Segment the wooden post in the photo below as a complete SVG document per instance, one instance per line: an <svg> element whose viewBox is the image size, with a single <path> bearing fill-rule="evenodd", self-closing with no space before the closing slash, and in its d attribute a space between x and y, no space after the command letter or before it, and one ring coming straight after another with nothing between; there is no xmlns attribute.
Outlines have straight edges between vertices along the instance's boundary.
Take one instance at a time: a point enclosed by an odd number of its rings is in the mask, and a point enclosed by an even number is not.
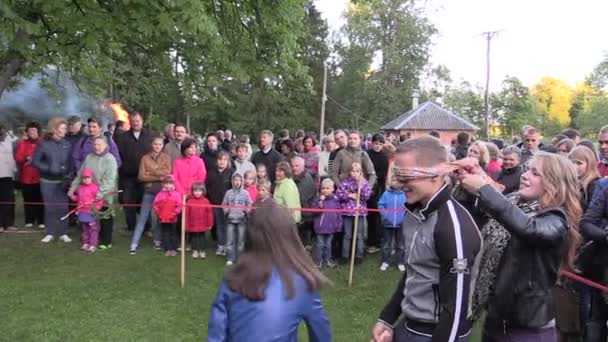
<svg viewBox="0 0 608 342"><path fill-rule="evenodd" d="M361 185L363 177L362 174L359 178L358 182L356 198L355 214L353 231L351 244L351 248L350 265L348 286L351 287L353 282L354 265L356 249L358 229L359 215L360 203L361 189Z"/></svg>
<svg viewBox="0 0 608 342"><path fill-rule="evenodd" d="M185 255L186 251L185 240L186 213L187 210L186 205L186 195L184 195L182 200L181 231L181 255L180 276L181 288L184 288L185 284Z"/></svg>

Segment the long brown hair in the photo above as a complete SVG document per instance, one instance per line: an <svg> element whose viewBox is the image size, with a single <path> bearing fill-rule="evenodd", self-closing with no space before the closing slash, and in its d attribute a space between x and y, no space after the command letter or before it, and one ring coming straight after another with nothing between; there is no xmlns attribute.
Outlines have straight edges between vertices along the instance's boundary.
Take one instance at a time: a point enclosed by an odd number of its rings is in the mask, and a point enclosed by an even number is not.
<svg viewBox="0 0 608 342"><path fill-rule="evenodd" d="M307 284L308 290L313 292L329 282L325 276L316 269L311 258L304 248L297 234L297 228L290 214L285 208L275 207L264 207L256 209L253 213L249 224L245 232L245 243L244 252L239 258L237 263L225 277L229 288L250 300L257 301L265 299L265 292L274 269L278 272L286 290L286 298L293 298L296 293L294 278L295 274L301 276Z"/></svg>
<svg viewBox="0 0 608 342"><path fill-rule="evenodd" d="M584 146L576 146L570 151L569 155L569 159L573 161L581 161L586 163L586 170L584 174L579 177L579 181L583 191L585 199L594 194L586 193L590 183L600 178L601 178L597 165L598 161L596 154L591 150Z"/></svg>
<svg viewBox="0 0 608 342"><path fill-rule="evenodd" d="M581 236L579 232L580 222L582 214L582 209L580 199L579 183L576 170L574 164L564 156L553 154L539 152L534 156L533 161L542 176L545 193L539 200L540 208L559 208L563 209L567 217L568 228L567 252L562 255L561 267L566 269L575 270L574 263L575 255L581 240Z"/></svg>

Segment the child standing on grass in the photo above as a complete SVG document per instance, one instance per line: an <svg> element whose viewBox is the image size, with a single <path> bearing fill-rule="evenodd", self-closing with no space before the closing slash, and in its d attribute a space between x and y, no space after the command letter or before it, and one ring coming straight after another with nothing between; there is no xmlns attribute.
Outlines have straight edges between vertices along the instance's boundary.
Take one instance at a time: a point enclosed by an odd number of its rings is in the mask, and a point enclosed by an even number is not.
<svg viewBox="0 0 608 342"><path fill-rule="evenodd" d="M334 233L341 231L343 223L342 213L337 210L341 210L341 203L334 194L335 183L329 178L325 178L321 184L320 195L313 200L312 208L334 210L336 212L325 212L315 213L314 222L314 230L316 237L315 261L318 269L325 265L331 268L335 267L335 263L332 259L332 242Z"/></svg>
<svg viewBox="0 0 608 342"><path fill-rule="evenodd" d="M245 183L244 189L249 193L252 202L256 201L258 196L257 185L257 175L255 171L254 170L250 170L244 173Z"/></svg>
<svg viewBox="0 0 608 342"><path fill-rule="evenodd" d="M165 250L165 256L177 256L177 238L176 223L181 212L182 208L182 196L175 188L173 177L169 175L163 178L162 183L162 189L156 196L153 205L154 211L156 214L161 225L162 239L162 244Z"/></svg>
<svg viewBox="0 0 608 342"><path fill-rule="evenodd" d="M406 196L404 192L398 188L398 183L393 181L388 189L384 192L379 200L378 205L378 209L388 209L389 211L381 213L383 228L382 257L382 262L380 268L381 271L386 271L391 263L391 253L394 245L395 252L394 257L399 271L405 272L405 246L404 237L402 233L402 225L405 213L404 207L406 200Z"/></svg>
<svg viewBox="0 0 608 342"><path fill-rule="evenodd" d="M231 167L230 156L227 152L222 151L217 154L216 164L216 168L209 168L208 175L206 182L207 193L211 204L217 205L221 204L226 193L231 188L231 177L233 173L233 168ZM213 208L214 220L214 228L212 231L212 236L217 238L217 248L216 255L226 256L225 246L226 242L226 227L225 216L222 208Z"/></svg>
<svg viewBox="0 0 608 342"><path fill-rule="evenodd" d="M95 252L97 248L99 229L97 222L97 219L93 211L93 208L100 210L103 205L103 201L95 201L97 195L99 191L99 186L93 182L94 173L91 169L87 168L81 172L81 182L77 189L76 194L69 196L71 200L77 203L78 207L77 215L82 229L81 238L81 250L91 253Z"/></svg>
<svg viewBox="0 0 608 342"><path fill-rule="evenodd" d="M206 258L206 254L205 250L206 244L206 232L210 230L213 225L213 212L209 201L206 197L206 190L204 184L201 182L195 182L192 187L192 192L187 201L186 206L187 210L186 215L186 231L190 233L191 239L191 246L193 251L192 258Z"/></svg>
<svg viewBox="0 0 608 342"><path fill-rule="evenodd" d="M348 209L348 212L343 213L343 222L344 234L342 248L342 256L343 260L348 260L350 256L351 240L356 237L356 256L355 263L360 264L363 258L365 249L364 240L364 222L367 215L367 210L366 203L371 195L371 192L367 181L363 176L362 167L360 163L354 162L351 166L349 172L349 177L341 183L336 193L337 198L340 198L342 209ZM357 236L353 238L355 216L359 216L357 232ZM358 212L355 210L357 207L357 195L359 179L361 182L361 188L359 201Z"/></svg>
<svg viewBox="0 0 608 342"><path fill-rule="evenodd" d="M242 175L235 173L232 177L232 188L226 192L222 205L227 207L223 208L227 223L226 228L226 242L227 266L231 266L236 261L239 253L244 249L244 242L245 230L249 209L241 207L249 207L252 203L248 192L243 189L243 180Z"/></svg>

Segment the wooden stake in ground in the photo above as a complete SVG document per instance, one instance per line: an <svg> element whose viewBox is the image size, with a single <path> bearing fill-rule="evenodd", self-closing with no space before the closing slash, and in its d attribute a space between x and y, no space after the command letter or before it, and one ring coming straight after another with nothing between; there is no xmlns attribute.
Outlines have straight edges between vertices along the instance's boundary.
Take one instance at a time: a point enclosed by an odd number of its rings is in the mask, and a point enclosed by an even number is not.
<svg viewBox="0 0 608 342"><path fill-rule="evenodd" d="M350 265L348 286L352 287L354 268L355 255L356 249L358 229L359 215L360 205L361 187L363 176L364 175L360 175L358 181L356 198L355 213L354 223L352 235L351 248Z"/></svg>
<svg viewBox="0 0 608 342"><path fill-rule="evenodd" d="M182 202L181 226L181 256L180 275L181 287L184 288L185 284L185 254L186 252L185 239L186 211L187 211L186 202L186 197L184 194Z"/></svg>

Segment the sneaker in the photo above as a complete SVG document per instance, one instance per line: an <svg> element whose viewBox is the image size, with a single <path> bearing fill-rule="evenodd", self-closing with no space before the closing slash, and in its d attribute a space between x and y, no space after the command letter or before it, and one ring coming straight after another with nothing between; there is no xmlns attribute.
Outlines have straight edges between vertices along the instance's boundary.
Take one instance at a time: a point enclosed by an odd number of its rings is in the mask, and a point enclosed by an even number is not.
<svg viewBox="0 0 608 342"><path fill-rule="evenodd" d="M15 232L13 231L18 231L18 228L14 226L9 226L11 227L6 228L6 231L11 231Z"/></svg>
<svg viewBox="0 0 608 342"><path fill-rule="evenodd" d="M186 248L186 252L188 252L192 251L191 246L187 245Z"/></svg>
<svg viewBox="0 0 608 342"><path fill-rule="evenodd" d="M225 256L225 246L221 245L219 245L216 252L216 255L221 256Z"/></svg>
<svg viewBox="0 0 608 342"><path fill-rule="evenodd" d="M328 266L330 268L335 268L337 266L335 262L332 260L330 259L325 262L326 266Z"/></svg>
<svg viewBox="0 0 608 342"><path fill-rule="evenodd" d="M165 254L164 254L166 257L170 257L171 255L171 251L165 251Z"/></svg>
<svg viewBox="0 0 608 342"><path fill-rule="evenodd" d="M90 245L89 245L85 243L86 244L82 244L80 249L84 251L87 251L89 249Z"/></svg>
<svg viewBox="0 0 608 342"><path fill-rule="evenodd" d="M59 240L64 241L62 242L68 243L72 241L72 239L68 237L68 236L64 234L59 237Z"/></svg>
<svg viewBox="0 0 608 342"><path fill-rule="evenodd" d="M51 235L46 235L41 241L41 242L46 243L52 242L51 241L55 238Z"/></svg>
<svg viewBox="0 0 608 342"><path fill-rule="evenodd" d="M194 250L196 251L193 251L192 256L192 258L196 259L199 258L199 254L198 251Z"/></svg>
<svg viewBox="0 0 608 342"><path fill-rule="evenodd" d="M323 262L321 261L317 263L316 262L315 267L320 270L320 268L321 270L323 266Z"/></svg>
<svg viewBox="0 0 608 342"><path fill-rule="evenodd" d="M162 250L161 243L160 241L154 241L154 249L158 251Z"/></svg>
<svg viewBox="0 0 608 342"><path fill-rule="evenodd" d="M29 223L28 223L24 225L24 228L31 229L29 228L33 228L33 224Z"/></svg>
<svg viewBox="0 0 608 342"><path fill-rule="evenodd" d="M233 265L233 262L231 261L227 261L226 264L227 267L229 267Z"/></svg>
<svg viewBox="0 0 608 342"><path fill-rule="evenodd" d="M112 248L112 245L110 244L100 244L99 247L100 250L106 250Z"/></svg>
<svg viewBox="0 0 608 342"><path fill-rule="evenodd" d="M399 263L398 268L400 272L404 272L406 271L406 267L402 264L400 264Z"/></svg>
<svg viewBox="0 0 608 342"><path fill-rule="evenodd" d="M170 256L174 257L177 256L178 256L178 252L176 251L170 251Z"/></svg>
<svg viewBox="0 0 608 342"><path fill-rule="evenodd" d="M1 233L5 231L5 228L4 227L0 227L0 233Z"/></svg>
<svg viewBox="0 0 608 342"><path fill-rule="evenodd" d="M312 246L308 244L308 245L305 246L305 250L310 252L311 250L312 252Z"/></svg>
<svg viewBox="0 0 608 342"><path fill-rule="evenodd" d="M133 255L132 256L136 255L137 252L136 251L137 247L131 246L130 250L129 251L129 255Z"/></svg>
<svg viewBox="0 0 608 342"><path fill-rule="evenodd" d="M206 253L205 251L201 251L199 254L199 258L204 259L206 258Z"/></svg>
<svg viewBox="0 0 608 342"><path fill-rule="evenodd" d="M45 225L43 224L39 224L38 227L40 229L45 229Z"/></svg>
<svg viewBox="0 0 608 342"><path fill-rule="evenodd" d="M87 251L88 253L92 253L96 252L97 248L94 246L89 246L89 249Z"/></svg>
<svg viewBox="0 0 608 342"><path fill-rule="evenodd" d="M367 253L372 254L379 252L381 249L375 246L372 246L367 249Z"/></svg>
<svg viewBox="0 0 608 342"><path fill-rule="evenodd" d="M387 270L389 266L389 264L385 262L383 262L380 267L380 271L387 271ZM402 266L401 264L400 266Z"/></svg>

